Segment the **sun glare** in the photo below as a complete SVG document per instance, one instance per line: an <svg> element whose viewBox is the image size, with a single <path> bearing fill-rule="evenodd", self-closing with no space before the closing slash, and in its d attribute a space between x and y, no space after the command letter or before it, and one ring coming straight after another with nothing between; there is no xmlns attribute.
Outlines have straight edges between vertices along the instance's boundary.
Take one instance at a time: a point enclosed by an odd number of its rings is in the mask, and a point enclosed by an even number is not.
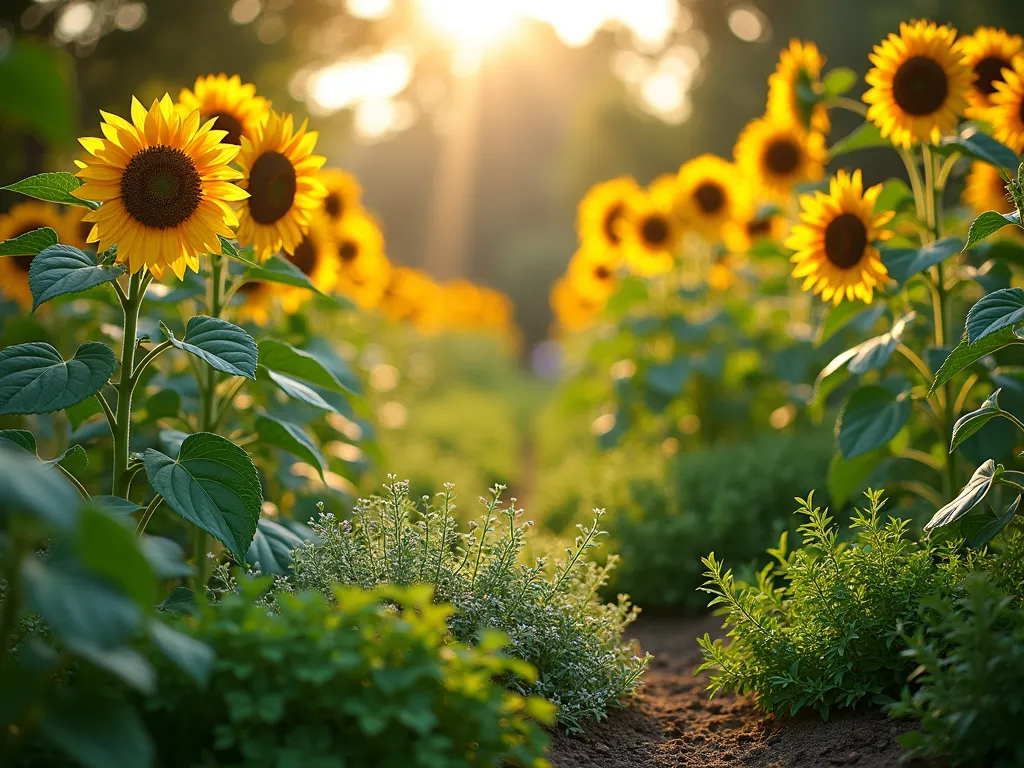
<svg viewBox="0 0 1024 768"><path fill-rule="evenodd" d="M420 13L425 22L435 31L457 44L481 47L495 42L508 34L522 18L521 2L517 0L420 0Z"/></svg>

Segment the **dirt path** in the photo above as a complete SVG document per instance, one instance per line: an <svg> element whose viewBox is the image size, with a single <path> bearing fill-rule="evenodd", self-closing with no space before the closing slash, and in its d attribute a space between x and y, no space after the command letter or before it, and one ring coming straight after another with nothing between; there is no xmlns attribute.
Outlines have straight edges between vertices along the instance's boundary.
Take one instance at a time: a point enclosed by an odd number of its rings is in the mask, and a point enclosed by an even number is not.
<svg viewBox="0 0 1024 768"><path fill-rule="evenodd" d="M610 717L581 736L555 735L550 758L555 768L828 768L832 766L855 766L859 768L887 768L899 766L901 750L894 738L905 728L878 713L837 714L826 724L815 714L786 720L783 724L758 712L746 697L724 696L708 702L705 679L691 674L702 658L695 637L720 632L720 623L712 618L677 620L642 618L632 633L643 649L655 655L642 696L629 709L611 712ZM925 768L921 763L905 764Z"/></svg>

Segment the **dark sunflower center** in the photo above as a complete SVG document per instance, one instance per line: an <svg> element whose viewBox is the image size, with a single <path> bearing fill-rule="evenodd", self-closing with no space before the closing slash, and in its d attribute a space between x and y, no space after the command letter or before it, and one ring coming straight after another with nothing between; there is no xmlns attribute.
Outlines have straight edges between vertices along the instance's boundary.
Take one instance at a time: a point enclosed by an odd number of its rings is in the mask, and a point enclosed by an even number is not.
<svg viewBox="0 0 1024 768"><path fill-rule="evenodd" d="M291 208L296 193L297 183L295 170L288 158L277 152L270 151L259 156L251 168L248 190L250 195L249 206L252 217L259 224L268 225L277 221L286 215Z"/></svg>
<svg viewBox="0 0 1024 768"><path fill-rule="evenodd" d="M662 216L649 216L642 223L640 229L642 238L648 245L655 246L661 246L665 244L669 238L670 230L668 222Z"/></svg>
<svg viewBox="0 0 1024 768"><path fill-rule="evenodd" d="M622 203L617 203L606 212L603 223L603 228L608 241L617 245L620 241L620 237L616 229L616 224L622 216L624 212L624 207Z"/></svg>
<svg viewBox="0 0 1024 768"><path fill-rule="evenodd" d="M122 174L120 188L123 205L134 220L149 228L165 229L177 227L189 219L199 206L202 198L202 185L201 178L192 159L181 150L164 145L160 145L141 150L130 159Z"/></svg>
<svg viewBox="0 0 1024 768"><path fill-rule="evenodd" d="M746 228L747 234L752 238L761 237L770 234L772 225L771 218L767 218L754 219L748 222Z"/></svg>
<svg viewBox="0 0 1024 768"><path fill-rule="evenodd" d="M767 146L764 157L765 165L772 174L783 176L791 174L798 168L800 160L800 152L798 146L791 140L787 138L780 138L773 141Z"/></svg>
<svg viewBox="0 0 1024 768"><path fill-rule="evenodd" d="M244 296L248 296L258 292L263 284L254 281L250 281L242 284L236 291Z"/></svg>
<svg viewBox="0 0 1024 768"><path fill-rule="evenodd" d="M34 255L21 254L11 257L16 267L27 275L34 256ZM14 239L34 230L47 226L44 222L33 222L23 226L12 234L10 239Z"/></svg>
<svg viewBox="0 0 1024 768"><path fill-rule="evenodd" d="M243 132L243 126L236 116L228 113L220 112L211 115L210 118L217 118L213 129L226 131L227 135L222 139L222 143L240 145Z"/></svg>
<svg viewBox="0 0 1024 768"><path fill-rule="evenodd" d="M78 225L79 231L79 235L82 241L87 242L88 238L91 233L93 226L93 222L80 221Z"/></svg>
<svg viewBox="0 0 1024 768"><path fill-rule="evenodd" d="M832 220L825 229L825 251L827 259L835 266L841 269L848 269L859 263L867 245L867 230L863 222L857 215L850 213L843 213Z"/></svg>
<svg viewBox="0 0 1024 768"><path fill-rule="evenodd" d="M325 212L333 219L341 219L344 212L344 204L340 195L336 193L331 193L325 198L324 205Z"/></svg>
<svg viewBox="0 0 1024 768"><path fill-rule="evenodd" d="M307 236L296 248L293 254L288 257L291 262L307 276L311 275L317 265L318 257L317 249L314 242Z"/></svg>
<svg viewBox="0 0 1024 768"><path fill-rule="evenodd" d="M606 265L600 264L594 268L594 274L597 279L602 282L608 280L612 275L611 270Z"/></svg>
<svg viewBox="0 0 1024 768"><path fill-rule="evenodd" d="M915 56L906 61L897 69L893 81L893 94L896 104L905 112L911 115L920 116L932 114L942 106L948 94L949 82L945 71L941 65L933 59L925 56Z"/></svg>
<svg viewBox="0 0 1024 768"><path fill-rule="evenodd" d="M346 240L338 247L338 253L341 260L347 263L354 261L358 255L359 250L357 245L351 240Z"/></svg>
<svg viewBox="0 0 1024 768"><path fill-rule="evenodd" d="M978 61L974 68L976 78L975 87L986 96L990 96L996 92L995 83L1003 81L1002 70L1011 66L1010 62L998 56L989 56Z"/></svg>
<svg viewBox="0 0 1024 768"><path fill-rule="evenodd" d="M698 206L705 215L713 215L717 213L724 207L726 199L725 194L721 186L715 182L707 181L700 184L694 191L694 197Z"/></svg>

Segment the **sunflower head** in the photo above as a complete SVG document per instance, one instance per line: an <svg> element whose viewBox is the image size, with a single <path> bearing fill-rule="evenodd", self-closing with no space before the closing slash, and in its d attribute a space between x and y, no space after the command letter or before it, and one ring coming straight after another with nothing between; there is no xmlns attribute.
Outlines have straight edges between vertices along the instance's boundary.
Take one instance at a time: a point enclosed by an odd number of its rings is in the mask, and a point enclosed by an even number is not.
<svg viewBox="0 0 1024 768"><path fill-rule="evenodd" d="M597 245L615 249L619 248L621 239L618 230L618 223L635 197L641 194L640 186L630 177L621 177L597 184L589 190L579 205L577 219L577 230L580 242L588 247Z"/></svg>
<svg viewBox="0 0 1024 768"><path fill-rule="evenodd" d="M260 326L265 326L270 322L270 318L274 305L274 300L281 290L281 287L270 283L255 281L251 281L242 284L235 294L236 311L238 320L242 322L248 321Z"/></svg>
<svg viewBox="0 0 1024 768"><path fill-rule="evenodd" d="M788 47L782 51L775 72L768 77L769 91L766 111L774 120L797 124L827 135L830 129L830 120L826 106L822 103L817 103L809 113L798 96L801 86L816 92L821 90L821 73L826 60L814 43L792 39Z"/></svg>
<svg viewBox="0 0 1024 768"><path fill-rule="evenodd" d="M393 320L410 322L423 333L434 333L442 327L444 317L443 292L430 276L422 271L402 266L393 266L390 271L388 283L381 298L380 308L384 315Z"/></svg>
<svg viewBox="0 0 1024 768"><path fill-rule="evenodd" d="M994 137L1009 147L1018 154L1024 151L1024 54L1014 57L1011 68L1002 69L1003 80L994 82L995 93L991 97L991 106L985 113L986 120L992 125Z"/></svg>
<svg viewBox="0 0 1024 768"><path fill-rule="evenodd" d="M966 179L966 183L963 195L964 202L968 204L975 213L979 214L993 210L1003 214L1013 213L1015 207L1007 191L1007 183L1001 174L1000 170L989 164L981 161L974 161Z"/></svg>
<svg viewBox="0 0 1024 768"><path fill-rule="evenodd" d="M567 271L566 276L576 292L582 296L596 300L603 304L614 292L618 284L618 264L606 249L594 248L580 248L571 259Z"/></svg>
<svg viewBox="0 0 1024 768"><path fill-rule="evenodd" d="M752 207L744 218L731 221L724 230L723 237L726 248L734 254L745 254L758 243L768 240L780 242L784 239L787 229L786 219L775 206L766 207L762 206L756 209Z"/></svg>
<svg viewBox="0 0 1024 768"><path fill-rule="evenodd" d="M254 139L257 126L270 107L270 103L265 99L256 95L255 85L241 82L239 75L228 76L221 74L197 77L193 89L182 88L177 104L185 115L198 110L203 121L216 120L214 128L226 132L224 143L240 145L242 135Z"/></svg>
<svg viewBox="0 0 1024 768"><path fill-rule="evenodd" d="M62 211L52 204L35 201L27 201L13 206L8 213L0 216L0 243L13 239L39 228L48 227L55 231L60 243L78 246L80 242L76 216L69 211ZM29 268L35 256L30 255L0 256L0 294L15 301L26 311L31 310L32 298L28 280Z"/></svg>
<svg viewBox="0 0 1024 768"><path fill-rule="evenodd" d="M281 249L290 255L299 246L315 212L321 205L327 190L316 177L326 158L312 154L319 134L307 130L305 122L296 129L291 115L283 115L270 110L259 123L253 141L243 135L238 161L243 173L241 185L249 194L242 207L239 217L238 241L244 245L252 245L260 258L265 260Z"/></svg>
<svg viewBox="0 0 1024 768"><path fill-rule="evenodd" d="M71 193L78 198L102 203L99 208L86 214L82 220L94 224L87 240L97 243L99 251L118 245L117 260L133 274L147 267L158 279L168 267L181 279L186 268L198 271L200 254L221 252L220 236L231 237L238 222L231 204L246 198L247 193L231 182L241 175L229 166L240 148L223 142L225 131L214 130L212 120L202 124L198 110L182 117L167 94L147 109L133 97L130 122L103 111L102 138L84 138L79 140L91 157L77 162L82 185Z"/></svg>
<svg viewBox="0 0 1024 768"><path fill-rule="evenodd" d="M887 271L874 244L892 235L884 227L894 216L893 212L874 213L874 206L883 185L877 185L865 191L859 169L850 175L841 169L830 182L829 193L818 192L801 197L800 223L795 226L785 245L795 251L791 259L795 264L792 276L804 279L802 290L811 290L837 306L844 298L850 301L858 299L871 304L875 288L886 278Z"/></svg>
<svg viewBox="0 0 1024 768"><path fill-rule="evenodd" d="M756 184L765 196L777 199L786 199L796 184L818 181L823 177L827 154L824 135L817 131L806 131L796 123L779 121L766 116L750 122L740 136L734 149L735 159L744 176Z"/></svg>
<svg viewBox="0 0 1024 768"><path fill-rule="evenodd" d="M869 106L867 117L897 146L908 148L917 142L938 143L941 134L953 131L967 106L967 97L974 75L964 58L961 43L956 40L956 29L938 25L932 22L900 23L900 35L892 34L876 47L869 57L873 66L865 78L870 87L862 98Z"/></svg>
<svg viewBox="0 0 1024 768"><path fill-rule="evenodd" d="M621 243L622 256L634 273L643 276L651 276L671 270L683 232L682 225L675 210L676 195L666 193L665 184L661 185L633 197L627 209L616 224Z"/></svg>
<svg viewBox="0 0 1024 768"><path fill-rule="evenodd" d="M705 154L689 161L682 166L679 173L677 211L686 225L691 226L711 241L719 240L728 222L748 216L752 207L750 195L745 188L738 168L734 164L713 155Z"/></svg>
<svg viewBox="0 0 1024 768"><path fill-rule="evenodd" d="M341 221L350 214L360 214L362 210L361 202L362 192L361 186L354 175L343 170L331 168L322 170L318 177L327 192L323 200L323 210L329 218L336 222Z"/></svg>
<svg viewBox="0 0 1024 768"><path fill-rule="evenodd" d="M1010 35L1005 30L988 27L980 27L972 34L960 39L965 62L971 68L973 75L973 83L967 95L968 103L966 116L985 120L987 109L991 106L990 99L996 91L996 83L1003 81L1003 70L1011 67L1013 60L1024 48L1024 40L1018 35Z"/></svg>
<svg viewBox="0 0 1024 768"><path fill-rule="evenodd" d="M385 241L379 226L370 216L362 213L351 213L335 226L338 267L337 290L366 311L379 305L391 279L391 265L385 254Z"/></svg>
<svg viewBox="0 0 1024 768"><path fill-rule="evenodd" d="M313 217L300 243L286 258L306 276L321 293L330 294L337 284L339 269L335 231L329 220L318 211ZM309 297L309 292L304 288L290 287L282 290L282 303L286 311L290 313L295 312Z"/></svg>
<svg viewBox="0 0 1024 768"><path fill-rule="evenodd" d="M550 293L550 302L559 329L566 332L574 332L582 330L589 326L594 322L604 305L603 300L581 294L567 276L559 279L553 286Z"/></svg>

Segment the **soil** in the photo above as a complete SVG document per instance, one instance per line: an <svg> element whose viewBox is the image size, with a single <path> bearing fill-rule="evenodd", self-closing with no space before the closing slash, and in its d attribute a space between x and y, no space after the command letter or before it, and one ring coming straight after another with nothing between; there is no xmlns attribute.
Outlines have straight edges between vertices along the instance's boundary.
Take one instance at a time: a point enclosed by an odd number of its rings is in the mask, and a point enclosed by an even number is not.
<svg viewBox="0 0 1024 768"><path fill-rule="evenodd" d="M553 738L550 759L555 768L829 768L833 766L854 766L858 768L886 768L900 766L902 752L895 738L910 725L892 721L877 711L834 714L827 723L814 713L793 718L776 719L757 710L749 697L722 695L708 701L705 676L692 674L702 659L695 637L720 634L720 622L713 618L674 619L642 617L631 631L641 648L654 654L643 691L626 709L612 711L607 719L576 736L558 732ZM901 765L917 768L939 768L932 764L912 762Z"/></svg>

